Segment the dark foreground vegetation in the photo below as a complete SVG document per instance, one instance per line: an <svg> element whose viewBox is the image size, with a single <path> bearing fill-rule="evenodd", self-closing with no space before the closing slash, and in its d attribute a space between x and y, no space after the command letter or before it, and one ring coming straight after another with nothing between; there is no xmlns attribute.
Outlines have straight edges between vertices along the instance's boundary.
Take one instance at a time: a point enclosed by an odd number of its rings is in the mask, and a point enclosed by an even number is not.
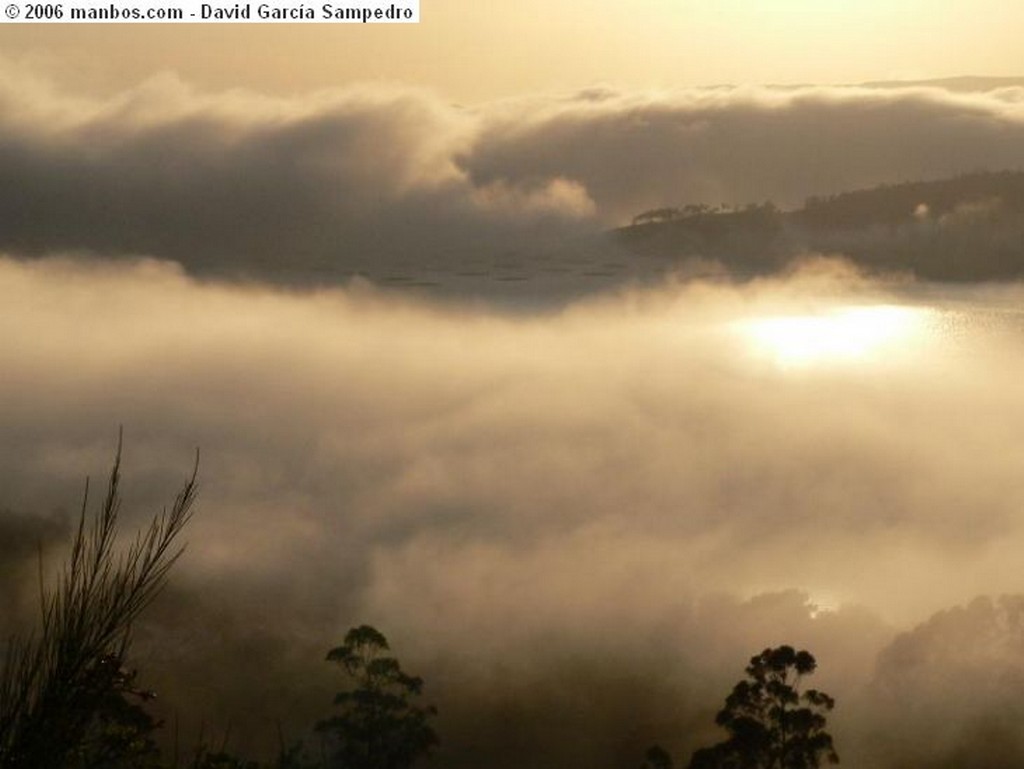
<svg viewBox="0 0 1024 769"><path fill-rule="evenodd" d="M124 547L118 539L120 464L120 442L104 499L90 515L88 486L66 561L53 586L47 587L40 572L41 617L36 632L9 639L0 671L0 769L407 769L428 756L439 740L431 724L437 710L419 703L424 681L404 671L381 632L365 624L351 629L325 659L340 668L347 686L335 696L332 714L311 726L308 741L282 745L278 756L268 764L252 761L208 744L201 736L197 745L165 755L157 739L164 725L147 712L147 702L157 695L139 686L137 672L127 668L132 625L165 584L169 571L184 549L178 540L192 515L198 462L171 506L159 514ZM782 645L754 656L715 719L727 736L722 742L696 751L689 760L689 769L810 769L839 760L825 720L835 703L826 693L801 687L817 665L809 652ZM674 759L662 747L652 746L647 753L644 769L671 769Z"/></svg>
<svg viewBox="0 0 1024 769"><path fill-rule="evenodd" d="M741 276L767 274L784 268L794 259L809 253L841 254L863 268L877 272L907 272L924 279L948 281L980 281L1014 279L1024 274L1024 171L977 172L943 180L910 182L806 199L803 208L785 212L770 202L741 206L694 204L654 209L638 214L629 226L615 230L615 238L632 250L682 260L694 258L710 260Z"/></svg>
<svg viewBox="0 0 1024 769"><path fill-rule="evenodd" d="M146 749L151 722L136 701L144 701L151 695L135 688L135 675L124 668L132 623L158 593L181 550L175 543L189 519L195 492L195 471L169 510L162 513L124 549L117 549L120 450L119 446L104 501L95 516L88 516L88 485L70 554L54 588L46 590L41 586L41 619L38 632L9 641L0 674L0 766L21 769L46 769L62 767L111 765L107 758Z"/></svg>

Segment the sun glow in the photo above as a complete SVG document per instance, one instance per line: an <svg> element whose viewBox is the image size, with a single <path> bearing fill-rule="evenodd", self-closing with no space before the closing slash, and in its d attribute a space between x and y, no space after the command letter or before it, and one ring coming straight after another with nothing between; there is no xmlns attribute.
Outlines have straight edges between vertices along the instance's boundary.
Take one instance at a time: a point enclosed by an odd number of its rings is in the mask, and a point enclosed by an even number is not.
<svg viewBox="0 0 1024 769"><path fill-rule="evenodd" d="M809 596L807 604L809 616L813 619L817 619L823 615L834 614L840 610L841 606L841 602L838 596L830 592L815 592Z"/></svg>
<svg viewBox="0 0 1024 769"><path fill-rule="evenodd" d="M816 314L763 317L740 322L737 327L759 352L767 353L781 366L799 366L825 362L858 362L872 359L894 350L918 337L925 324L925 310L891 305L876 305L838 308Z"/></svg>

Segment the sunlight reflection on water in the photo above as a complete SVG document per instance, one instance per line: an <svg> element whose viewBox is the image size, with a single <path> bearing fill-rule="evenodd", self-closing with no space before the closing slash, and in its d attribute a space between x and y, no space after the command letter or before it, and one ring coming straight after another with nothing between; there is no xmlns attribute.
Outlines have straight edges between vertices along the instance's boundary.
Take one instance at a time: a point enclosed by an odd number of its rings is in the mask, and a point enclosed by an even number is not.
<svg viewBox="0 0 1024 769"><path fill-rule="evenodd" d="M824 363L851 362L865 362L884 353L896 352L936 332L935 311L918 307L884 304L861 306L842 306L808 314L762 316L738 321L734 326L756 351L770 356L781 366L790 367Z"/></svg>
<svg viewBox="0 0 1024 769"><path fill-rule="evenodd" d="M964 299L954 296L950 298L934 297L924 301L829 306L815 311L798 314L772 313L737 320L729 326L756 356L770 359L781 368L804 368L823 365L880 363L903 359L921 360L929 352L958 357L980 355L1000 340L1019 338L1024 332L1024 310L1015 305L985 300Z"/></svg>

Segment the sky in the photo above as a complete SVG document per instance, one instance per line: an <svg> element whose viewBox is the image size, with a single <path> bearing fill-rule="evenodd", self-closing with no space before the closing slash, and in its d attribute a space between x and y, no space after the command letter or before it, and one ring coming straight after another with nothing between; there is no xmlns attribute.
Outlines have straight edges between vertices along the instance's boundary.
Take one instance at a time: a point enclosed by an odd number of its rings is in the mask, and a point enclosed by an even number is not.
<svg viewBox="0 0 1024 769"><path fill-rule="evenodd" d="M419 26L335 27L324 25L194 25L179 27L163 25L74 27L69 25L13 26L0 29L0 50L84 91L103 93L133 85L140 79L170 70L204 89L252 88L276 94L294 94L356 82L398 82L426 88L448 100L465 104L536 93L567 93L599 85L635 89L732 84L852 83L896 79L923 79L966 75L1019 76L1017 31L1024 20L1024 11L1012 0L965 2L806 0L691 2L687 0L575 0L553 4L540 0L476 3L459 0L423 0Z"/></svg>
<svg viewBox="0 0 1024 769"><path fill-rule="evenodd" d="M199 507L169 587L138 629L133 658L168 723L230 733L234 750L265 755L327 714L341 680L321 660L353 624L379 626L438 709L438 768L493 769L636 766L655 741L685 764L692 750L720 739L713 716L751 655L781 642L811 649L820 663L813 684L838 698L833 730L844 767L1011 766L1023 762L1024 613L1021 365L1024 341L1019 281L933 285L904 274L865 274L842 253L804 253L782 272L743 280L625 251L606 232L651 207L701 202L799 207L809 195L1024 166L1024 90L1017 39L1024 11L1013 2L523 2L490 4L423 0L419 26L0 26L0 574L11 598L0 619L5 632L32 616L38 544L56 562L87 476L103 478L123 425L126 523L130 528L170 501L201 448ZM937 257L972 253L958 226L999 208L992 199L919 223L935 235Z"/></svg>

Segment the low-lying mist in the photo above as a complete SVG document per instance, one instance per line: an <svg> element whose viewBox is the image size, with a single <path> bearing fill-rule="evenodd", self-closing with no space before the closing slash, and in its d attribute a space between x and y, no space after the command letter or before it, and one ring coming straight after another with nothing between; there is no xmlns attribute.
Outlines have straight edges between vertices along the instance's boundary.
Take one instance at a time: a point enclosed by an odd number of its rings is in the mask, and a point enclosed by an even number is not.
<svg viewBox="0 0 1024 769"><path fill-rule="evenodd" d="M427 698L439 707L440 767L626 767L639 765L645 746L659 741L684 762L691 750L716 738L712 717L752 653L786 642L810 649L820 662L814 685L838 697L833 728L844 766L996 766L1023 760L1024 640L1019 598L974 598L1024 593L1024 448L1021 443L1024 330L1012 309L1024 292L1016 285L957 290L866 280L838 261L815 260L787 276L741 284L668 280L530 313L384 293L360 282L316 293L198 281L166 262L107 263L70 258L0 259L0 429L5 437L0 468L0 574L26 591L7 615L26 612L34 592L35 541L53 555L67 531L59 511L75 509L85 475L101 476L111 460L118 424L125 425L126 512L144 516L165 503L190 469L192 447L201 446L199 510L170 587L138 630L139 676L161 693L161 715L188 730L230 731L233 745L255 752L274 750L278 723L292 737L329 712L337 674L321 659L351 625L366 622L383 629L406 668L425 677Z"/></svg>

